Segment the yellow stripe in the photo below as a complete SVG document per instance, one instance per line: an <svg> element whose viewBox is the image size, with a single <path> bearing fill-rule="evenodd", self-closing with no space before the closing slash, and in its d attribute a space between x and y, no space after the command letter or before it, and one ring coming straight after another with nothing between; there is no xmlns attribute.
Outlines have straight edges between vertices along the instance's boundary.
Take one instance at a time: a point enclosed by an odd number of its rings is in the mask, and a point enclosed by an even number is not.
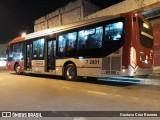
<svg viewBox="0 0 160 120"><path fill-rule="evenodd" d="M103 95L108 95L106 93L93 91L86 91L89 93L93 93Z"/></svg>

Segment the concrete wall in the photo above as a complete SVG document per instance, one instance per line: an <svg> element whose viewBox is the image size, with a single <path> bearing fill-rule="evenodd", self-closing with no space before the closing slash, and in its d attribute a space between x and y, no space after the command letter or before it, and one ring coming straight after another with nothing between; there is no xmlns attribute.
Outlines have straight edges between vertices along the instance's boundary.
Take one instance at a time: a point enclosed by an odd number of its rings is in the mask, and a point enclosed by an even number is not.
<svg viewBox="0 0 160 120"><path fill-rule="evenodd" d="M140 9L143 7L153 4L160 2L160 0L126 0L117 4L104 9L93 14L88 16L86 19L88 18L92 18L102 16L114 15L117 14L131 11L135 10Z"/></svg>
<svg viewBox="0 0 160 120"><path fill-rule="evenodd" d="M96 6L85 0L78 0L74 2L71 2L64 7L62 8L60 8L55 11L50 13L45 16L42 17L38 19L34 22L34 32L40 31L45 29L50 28L56 27L62 25L71 23L82 20L84 17L95 12L99 10L100 9Z"/></svg>
<svg viewBox="0 0 160 120"><path fill-rule="evenodd" d="M109 7L99 11L98 7L92 4L86 0L78 0L74 2L71 2L64 7L62 8L57 9L57 10L46 15L38 19L34 22L34 30L35 32L43 30L49 28L57 27L58 26L75 22L83 19L87 19L102 16L108 16L117 14L131 11L136 10L141 10L141 11L149 9L153 8L152 4L153 5L157 7L160 3L160 0L126 0L124 1ZM151 8L149 7L145 7L147 6L151 6ZM99 12L96 12L97 11Z"/></svg>

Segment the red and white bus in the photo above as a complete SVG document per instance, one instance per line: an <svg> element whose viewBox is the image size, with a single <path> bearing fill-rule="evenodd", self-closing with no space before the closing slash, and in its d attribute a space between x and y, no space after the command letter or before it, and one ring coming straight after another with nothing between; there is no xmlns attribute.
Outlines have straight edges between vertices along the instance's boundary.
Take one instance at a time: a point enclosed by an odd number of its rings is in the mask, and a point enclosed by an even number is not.
<svg viewBox="0 0 160 120"><path fill-rule="evenodd" d="M125 13L111 17L102 17L85 20L75 23L41 31L29 34L24 37L20 37L16 38L9 43L9 49L7 67L8 70L14 70L17 74L22 73L30 73L47 74L64 76L68 80L75 80L79 77L99 77L122 76L132 76L147 75L152 73L153 59L153 42L152 27L150 23L142 16L134 12L128 12L130 13Z"/></svg>

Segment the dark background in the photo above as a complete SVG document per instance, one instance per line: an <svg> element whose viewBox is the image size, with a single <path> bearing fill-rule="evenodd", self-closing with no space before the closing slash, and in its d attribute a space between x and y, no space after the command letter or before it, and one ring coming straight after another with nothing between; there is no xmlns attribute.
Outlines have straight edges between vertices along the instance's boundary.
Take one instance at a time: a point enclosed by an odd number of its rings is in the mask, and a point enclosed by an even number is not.
<svg viewBox="0 0 160 120"><path fill-rule="evenodd" d="M9 41L13 39L18 36L20 36L22 32L26 32L29 33L33 32L34 25L34 21L39 18L57 9L58 8L63 7L70 2L75 0L0 0L0 43L4 43ZM106 7L110 6L119 2L124 1L122 0L91 0L93 3L97 5L102 9Z"/></svg>

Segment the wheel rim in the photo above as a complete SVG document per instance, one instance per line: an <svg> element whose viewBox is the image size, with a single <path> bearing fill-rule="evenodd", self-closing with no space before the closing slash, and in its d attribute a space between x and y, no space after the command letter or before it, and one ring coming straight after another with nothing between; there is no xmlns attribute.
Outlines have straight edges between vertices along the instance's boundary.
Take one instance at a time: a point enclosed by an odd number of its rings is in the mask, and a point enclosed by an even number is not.
<svg viewBox="0 0 160 120"><path fill-rule="evenodd" d="M75 69L72 67L68 67L67 71L67 75L69 79L73 79L75 76Z"/></svg>
<svg viewBox="0 0 160 120"><path fill-rule="evenodd" d="M20 66L17 66L16 69L16 73L20 73Z"/></svg>

